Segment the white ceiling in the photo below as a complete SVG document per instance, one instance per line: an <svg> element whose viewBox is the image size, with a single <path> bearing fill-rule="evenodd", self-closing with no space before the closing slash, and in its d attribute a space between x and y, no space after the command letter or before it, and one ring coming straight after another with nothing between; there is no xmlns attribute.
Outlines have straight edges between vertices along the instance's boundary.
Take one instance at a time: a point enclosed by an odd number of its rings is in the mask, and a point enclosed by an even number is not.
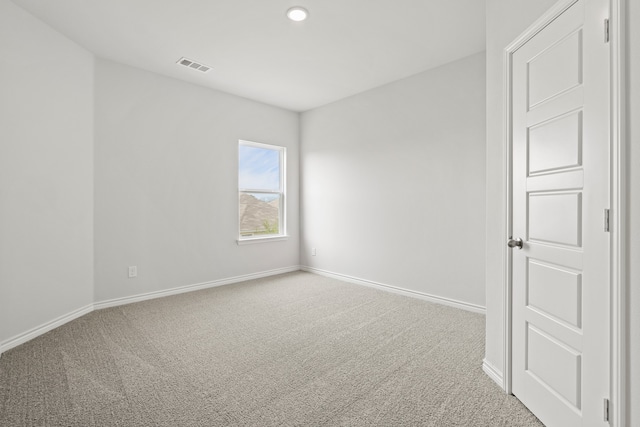
<svg viewBox="0 0 640 427"><path fill-rule="evenodd" d="M305 111L484 50L485 44L485 2L481 0L12 0L17 4L100 57L109 59L193 83L296 111ZM286 10L295 4L309 9L310 18L301 23L290 22L285 15ZM174 64L183 56L213 67L213 71L206 74Z"/></svg>

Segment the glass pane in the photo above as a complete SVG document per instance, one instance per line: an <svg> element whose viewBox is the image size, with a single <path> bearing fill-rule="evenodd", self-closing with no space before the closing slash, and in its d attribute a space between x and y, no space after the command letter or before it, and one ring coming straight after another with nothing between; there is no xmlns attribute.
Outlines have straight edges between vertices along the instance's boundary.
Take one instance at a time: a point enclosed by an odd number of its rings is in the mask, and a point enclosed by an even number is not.
<svg viewBox="0 0 640 427"><path fill-rule="evenodd" d="M276 234L280 234L279 227L281 196L279 193L254 193L240 192L240 201L239 205L240 209L240 237L246 237Z"/></svg>
<svg viewBox="0 0 640 427"><path fill-rule="evenodd" d="M280 154L279 150L268 149L244 145L239 145L239 188L243 189L247 189L271 191L280 191Z"/></svg>

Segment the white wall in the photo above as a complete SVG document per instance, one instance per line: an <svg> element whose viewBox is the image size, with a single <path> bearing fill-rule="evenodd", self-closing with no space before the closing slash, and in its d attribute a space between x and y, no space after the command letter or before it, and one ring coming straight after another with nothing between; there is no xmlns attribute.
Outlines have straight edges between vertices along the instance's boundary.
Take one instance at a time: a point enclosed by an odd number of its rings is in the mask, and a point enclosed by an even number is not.
<svg viewBox="0 0 640 427"><path fill-rule="evenodd" d="M503 110L503 49L554 4L557 0L487 0L487 244L486 283L487 289L486 360L502 373L503 367L503 309L501 253L504 243L501 239L501 232L504 221L502 206L503 194L502 172ZM627 0L628 9L627 18L630 25L629 36L629 110L628 160L629 172L629 234L628 282L630 321L630 393L627 405L630 415L628 426L640 425L640 337L640 238L640 180L638 176L640 169L640 28L640 4L635 0Z"/></svg>
<svg viewBox="0 0 640 427"><path fill-rule="evenodd" d="M95 229L95 298L97 302L299 265L298 174L298 114L104 60L97 60L96 66ZM288 230L290 237L287 241L238 246L237 144L239 139L287 146ZM138 266L138 278L127 279L127 268L130 264Z"/></svg>
<svg viewBox="0 0 640 427"><path fill-rule="evenodd" d="M302 202L303 240L301 246L301 263L309 267L477 305L484 306L485 188L485 56L483 52L412 77L389 84L302 114ZM318 255L310 256L314 246Z"/></svg>
<svg viewBox="0 0 640 427"><path fill-rule="evenodd" d="M45 323L91 304L93 297L93 181L93 58L91 54L6 0L0 0L0 344Z"/></svg>
<svg viewBox="0 0 640 427"><path fill-rule="evenodd" d="M631 344L630 353L630 398L628 407L630 414L629 426L640 425L640 3L636 0L627 0L627 24L629 29L628 48L629 56L627 76L629 81L628 96L629 105L628 124L628 164L630 172L629 177L629 208L628 212L629 234L628 282L630 321L629 335Z"/></svg>

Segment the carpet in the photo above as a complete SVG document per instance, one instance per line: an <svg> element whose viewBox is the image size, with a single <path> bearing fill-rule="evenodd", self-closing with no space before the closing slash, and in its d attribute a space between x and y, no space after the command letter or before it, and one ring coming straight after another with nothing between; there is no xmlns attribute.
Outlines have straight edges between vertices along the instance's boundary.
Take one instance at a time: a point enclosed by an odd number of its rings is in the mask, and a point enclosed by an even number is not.
<svg viewBox="0 0 640 427"><path fill-rule="evenodd" d="M467 426L543 426L516 398L506 395L481 369L485 335L485 316L303 272L297 272L95 311L6 352L0 359L0 426Z"/></svg>

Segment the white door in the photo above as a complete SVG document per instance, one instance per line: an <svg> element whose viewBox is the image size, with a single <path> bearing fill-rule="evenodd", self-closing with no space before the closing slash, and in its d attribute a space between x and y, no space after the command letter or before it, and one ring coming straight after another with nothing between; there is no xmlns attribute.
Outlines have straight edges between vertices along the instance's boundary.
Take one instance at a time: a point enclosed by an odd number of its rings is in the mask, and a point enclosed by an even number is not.
<svg viewBox="0 0 640 427"><path fill-rule="evenodd" d="M512 247L512 392L548 427L605 426L603 407L609 392L609 235L604 226L604 211L609 205L609 46L605 40L604 22L609 10L608 0L578 0L515 52L512 57L512 246L522 239L522 248Z"/></svg>

